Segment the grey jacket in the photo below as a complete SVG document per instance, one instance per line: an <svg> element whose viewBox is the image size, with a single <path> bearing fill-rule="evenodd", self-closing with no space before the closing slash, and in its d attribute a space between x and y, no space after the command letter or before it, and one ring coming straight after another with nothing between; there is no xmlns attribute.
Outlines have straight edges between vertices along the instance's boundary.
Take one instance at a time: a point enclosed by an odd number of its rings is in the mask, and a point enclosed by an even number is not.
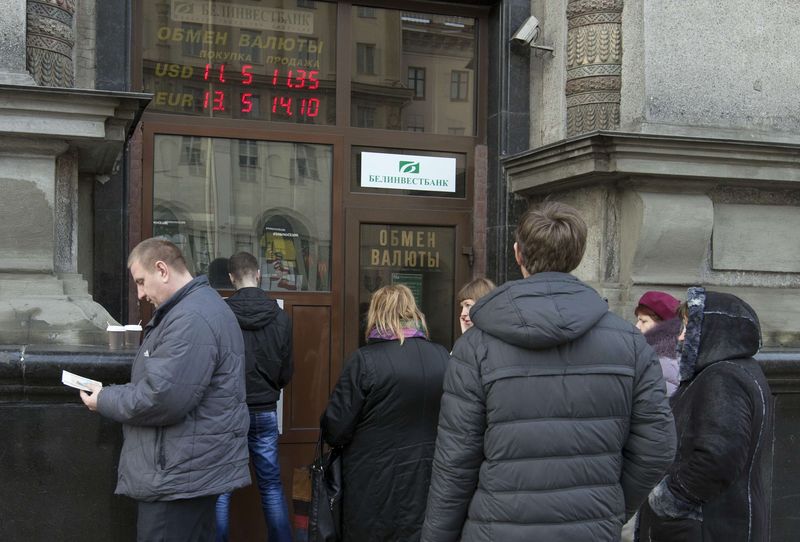
<svg viewBox="0 0 800 542"><path fill-rule="evenodd" d="M675 448L675 433L658 358L633 326L608 311L606 302L592 289L569 274L540 273L525 279L504 284L480 300L470 311L474 325L456 343L445 378L430 491L422 541L444 541L618 541L623 522L634 513L671 462Z"/></svg>
<svg viewBox="0 0 800 542"><path fill-rule="evenodd" d="M242 334L234 315L217 293L211 289L204 275L190 282L159 307L145 329L145 338L132 365L131 384L105 387L98 396L98 412L123 424L124 442L120 458L116 492L143 501L162 501L221 494L249 484L247 437L249 416L245 400L244 353Z"/></svg>

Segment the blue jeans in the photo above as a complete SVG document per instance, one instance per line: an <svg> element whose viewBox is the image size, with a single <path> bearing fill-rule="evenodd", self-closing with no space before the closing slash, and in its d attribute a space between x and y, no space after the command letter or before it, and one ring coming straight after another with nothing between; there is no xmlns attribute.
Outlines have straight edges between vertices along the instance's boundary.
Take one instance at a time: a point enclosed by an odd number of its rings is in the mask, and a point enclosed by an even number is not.
<svg viewBox="0 0 800 542"><path fill-rule="evenodd" d="M292 538L287 506L283 494L278 457L278 428L276 411L250 412L250 426L248 434L248 445L257 480L268 533L269 542L291 542ZM216 504L217 542L227 542L229 530L229 506L231 493L220 495Z"/></svg>

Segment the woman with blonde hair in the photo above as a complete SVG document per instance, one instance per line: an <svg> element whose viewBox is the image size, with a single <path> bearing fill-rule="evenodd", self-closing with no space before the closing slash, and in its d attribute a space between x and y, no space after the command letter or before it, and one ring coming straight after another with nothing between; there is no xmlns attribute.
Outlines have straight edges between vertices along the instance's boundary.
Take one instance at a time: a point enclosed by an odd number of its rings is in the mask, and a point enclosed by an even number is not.
<svg viewBox="0 0 800 542"><path fill-rule="evenodd" d="M330 446L342 447L342 540L346 542L371 541L418 541L424 517L436 438L440 402L448 351L443 347L429 341L425 317L417 307L411 291L403 284L381 287L372 296L368 313L366 337L368 342L349 357L320 421L323 437Z"/></svg>

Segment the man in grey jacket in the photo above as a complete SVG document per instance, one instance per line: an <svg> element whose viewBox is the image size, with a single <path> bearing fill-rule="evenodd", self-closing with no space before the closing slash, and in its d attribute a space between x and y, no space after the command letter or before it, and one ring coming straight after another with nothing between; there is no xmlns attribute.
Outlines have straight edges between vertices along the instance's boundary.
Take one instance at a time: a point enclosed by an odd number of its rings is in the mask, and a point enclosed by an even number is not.
<svg viewBox="0 0 800 542"><path fill-rule="evenodd" d="M193 279L178 248L167 240L153 238L143 241L131 252L128 263L140 301L150 301L157 309L145 329L145 337L132 366L131 383L119 386L97 387L91 394L80 392L84 403L92 410L123 424L124 442L119 463L116 493L126 495L138 501L137 535L139 541L214 541L214 506L217 495L249 485L247 438L249 419L245 396L243 339L236 318L204 276Z"/></svg>
<svg viewBox="0 0 800 542"><path fill-rule="evenodd" d="M524 279L507 283L482 298L469 312L474 325L456 342L445 378L430 491L422 538L425 542L456 541L619 541L622 523L632 516L674 458L675 433L658 358L633 326L608 311L607 303L591 288L568 273L577 267L583 256L588 227L573 207L548 201L525 215L518 226L514 251Z"/></svg>

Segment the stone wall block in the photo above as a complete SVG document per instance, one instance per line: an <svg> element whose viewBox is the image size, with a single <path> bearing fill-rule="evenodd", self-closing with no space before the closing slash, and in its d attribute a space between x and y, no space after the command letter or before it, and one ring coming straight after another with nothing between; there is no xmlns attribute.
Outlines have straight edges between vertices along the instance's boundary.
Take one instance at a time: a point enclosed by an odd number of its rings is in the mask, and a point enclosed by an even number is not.
<svg viewBox="0 0 800 542"><path fill-rule="evenodd" d="M688 285L700 283L713 227L714 216L712 200L704 194L670 194L629 191L623 196L621 230L621 278L633 284Z"/></svg>

